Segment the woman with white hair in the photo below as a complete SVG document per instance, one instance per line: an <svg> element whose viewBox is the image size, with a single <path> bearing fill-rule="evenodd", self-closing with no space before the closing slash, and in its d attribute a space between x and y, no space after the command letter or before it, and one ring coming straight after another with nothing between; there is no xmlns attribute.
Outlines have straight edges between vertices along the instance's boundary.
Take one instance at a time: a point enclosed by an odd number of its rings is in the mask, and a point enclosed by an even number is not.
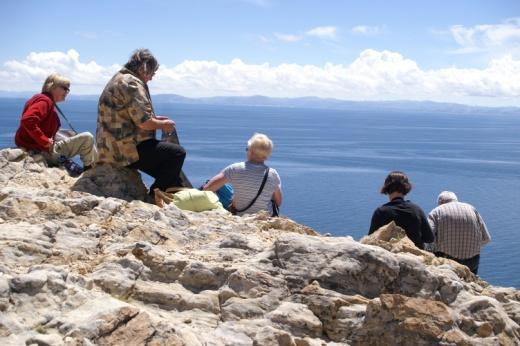
<svg viewBox="0 0 520 346"><path fill-rule="evenodd" d="M20 124L15 136L15 142L17 146L29 150L40 152L46 159L49 164L57 165L62 157L69 159L79 154L84 166L84 170L90 168L97 158L97 152L92 134L88 132L83 132L67 138L59 140L56 135L61 125L60 120L56 111L56 103L64 101L70 90L70 81L66 78L58 74L51 74L46 79L42 87L42 92L33 96L26 103L22 113Z"/></svg>
<svg viewBox="0 0 520 346"><path fill-rule="evenodd" d="M264 134L256 133L248 140L246 151L247 161L231 164L211 179L203 188L205 190L216 191L221 188L224 184L229 183L233 186L234 193L233 197L232 206L236 211L237 215L251 214L264 210L268 211L273 216L274 210L272 203L276 203L275 207L279 207L282 203L281 180L276 170L265 165L265 162L272 153L273 145L272 141Z"/></svg>

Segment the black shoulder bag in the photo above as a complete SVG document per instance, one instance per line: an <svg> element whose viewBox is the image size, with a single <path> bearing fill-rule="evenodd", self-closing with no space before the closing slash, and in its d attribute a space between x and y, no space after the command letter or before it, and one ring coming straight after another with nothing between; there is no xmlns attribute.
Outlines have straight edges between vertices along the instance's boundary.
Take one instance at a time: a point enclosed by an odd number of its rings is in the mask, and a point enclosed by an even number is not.
<svg viewBox="0 0 520 346"><path fill-rule="evenodd" d="M243 212L250 208L255 202L263 190L264 187L267 179L268 178L269 168L267 168L264 175L263 180L257 194L254 198L245 208L241 209L237 209L231 204L228 208L229 211L234 215L235 215L239 212Z"/></svg>

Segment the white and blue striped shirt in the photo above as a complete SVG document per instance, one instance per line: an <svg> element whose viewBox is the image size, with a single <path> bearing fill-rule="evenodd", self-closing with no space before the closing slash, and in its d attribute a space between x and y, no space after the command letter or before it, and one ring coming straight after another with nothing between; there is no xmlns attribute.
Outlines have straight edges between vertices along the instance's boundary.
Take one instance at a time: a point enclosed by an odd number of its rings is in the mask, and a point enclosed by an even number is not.
<svg viewBox="0 0 520 346"><path fill-rule="evenodd" d="M268 167L264 164L257 164L250 161L245 162L235 163L225 168L223 172L226 179L233 187L234 193L233 200L236 208L240 210L248 206L257 194L263 179L265 172ZM239 212L238 215L249 214L255 213L262 210L266 210L272 214L272 209L271 200L274 192L281 189L281 181L276 169L270 168L267 180L261 194L252 206L243 212Z"/></svg>

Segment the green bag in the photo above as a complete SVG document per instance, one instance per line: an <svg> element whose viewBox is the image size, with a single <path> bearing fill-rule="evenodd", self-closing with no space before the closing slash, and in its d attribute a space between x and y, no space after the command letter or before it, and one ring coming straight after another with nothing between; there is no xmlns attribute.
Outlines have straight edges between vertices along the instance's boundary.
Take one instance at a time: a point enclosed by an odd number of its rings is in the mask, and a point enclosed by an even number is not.
<svg viewBox="0 0 520 346"><path fill-rule="evenodd" d="M197 189L186 189L176 192L173 196L173 202L179 209L193 211L198 212L216 209L224 209L222 205L219 201L218 196L214 192L210 191L201 191Z"/></svg>

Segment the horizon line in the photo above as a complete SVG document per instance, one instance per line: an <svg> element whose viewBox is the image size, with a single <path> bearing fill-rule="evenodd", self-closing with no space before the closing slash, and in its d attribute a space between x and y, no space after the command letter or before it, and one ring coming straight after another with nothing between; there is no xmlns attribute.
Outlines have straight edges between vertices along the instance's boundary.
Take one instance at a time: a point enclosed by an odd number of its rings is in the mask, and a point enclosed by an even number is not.
<svg viewBox="0 0 520 346"><path fill-rule="evenodd" d="M287 100L312 99L325 101L336 102L335 105L339 105L341 103L385 103L389 104L394 103L431 103L441 105L448 105L479 108L501 109L505 108L520 109L520 106L510 105L483 105L463 103L448 101L440 101L429 99L423 99L419 100L409 99L381 100L361 100L349 99L327 98L316 96L310 96L284 97L268 96L259 94L247 95L224 95L206 96L194 97L173 93L151 93L152 96L174 96L190 100L203 100L223 98L235 98L244 99L258 97L275 100ZM35 94L35 91L4 91L0 90L0 98L24 98ZM99 94L74 94L67 97L70 99L76 99L86 97L90 98L99 97ZM267 106L278 106L276 105L264 105Z"/></svg>

